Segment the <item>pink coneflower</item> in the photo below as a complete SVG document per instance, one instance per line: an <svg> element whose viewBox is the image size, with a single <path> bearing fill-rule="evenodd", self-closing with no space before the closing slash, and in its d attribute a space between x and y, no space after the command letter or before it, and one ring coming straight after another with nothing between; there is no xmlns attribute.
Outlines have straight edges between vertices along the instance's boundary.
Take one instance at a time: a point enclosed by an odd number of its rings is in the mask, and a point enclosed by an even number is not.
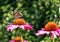
<svg viewBox="0 0 60 42"><path fill-rule="evenodd" d="M12 40L8 41L11 42L29 42L25 40L24 39L19 37L18 35L17 37L16 37Z"/></svg>
<svg viewBox="0 0 60 42"><path fill-rule="evenodd" d="M18 19L15 19L13 24L9 24L7 27L7 31L12 31L17 28L21 28L27 30L31 30L32 28L32 26L28 24L26 24L25 20L21 18L16 18Z"/></svg>
<svg viewBox="0 0 60 42"><path fill-rule="evenodd" d="M44 26L46 27L41 29L40 31L39 29L37 33L36 34L37 36L45 34L51 34L51 38L57 38L55 37L60 36L60 29L59 29L57 24L53 22L49 22Z"/></svg>

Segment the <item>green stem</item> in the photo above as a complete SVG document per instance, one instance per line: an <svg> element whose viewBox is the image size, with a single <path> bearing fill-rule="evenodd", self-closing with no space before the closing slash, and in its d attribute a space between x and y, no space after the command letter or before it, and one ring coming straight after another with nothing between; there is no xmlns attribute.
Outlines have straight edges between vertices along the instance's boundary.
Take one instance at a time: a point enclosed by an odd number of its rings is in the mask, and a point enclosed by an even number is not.
<svg viewBox="0 0 60 42"><path fill-rule="evenodd" d="M21 38L21 42L23 42L23 39L22 35L23 35L22 29L19 31L21 32L20 36Z"/></svg>
<svg viewBox="0 0 60 42"><path fill-rule="evenodd" d="M16 34L16 36L19 36L20 29L17 29Z"/></svg>
<svg viewBox="0 0 60 42"><path fill-rule="evenodd" d="M54 42L54 39L51 39L51 42Z"/></svg>
<svg viewBox="0 0 60 42"><path fill-rule="evenodd" d="M22 38L23 33L21 28L20 30L19 27L17 31L17 36L20 36L21 40L21 42L23 42L23 36Z"/></svg>

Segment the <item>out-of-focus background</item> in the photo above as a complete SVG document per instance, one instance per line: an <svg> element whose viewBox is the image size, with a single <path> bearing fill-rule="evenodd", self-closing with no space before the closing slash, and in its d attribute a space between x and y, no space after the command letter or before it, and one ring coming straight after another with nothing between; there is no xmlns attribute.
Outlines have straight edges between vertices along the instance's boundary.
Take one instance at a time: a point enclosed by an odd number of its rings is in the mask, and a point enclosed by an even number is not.
<svg viewBox="0 0 60 42"><path fill-rule="evenodd" d="M32 24L34 27L34 29L30 31L24 31L24 35L23 33L24 37L23 35L24 39L25 39L29 41L30 42L50 42L50 38L47 37L49 36L45 37L40 36L38 37L35 35L36 31L43 27L44 27L45 24L50 21L53 21L57 23L60 28L60 9L59 11L60 7L60 0L0 0L0 42L7 42L15 37L16 33L15 31L11 32L7 32L6 28L7 24L7 22L13 23L14 17L13 18L14 14L13 16L14 10L15 10L22 13L23 15L24 20L25 19L27 23ZM56 42L59 42L60 40L59 36L57 39L56 37Z"/></svg>

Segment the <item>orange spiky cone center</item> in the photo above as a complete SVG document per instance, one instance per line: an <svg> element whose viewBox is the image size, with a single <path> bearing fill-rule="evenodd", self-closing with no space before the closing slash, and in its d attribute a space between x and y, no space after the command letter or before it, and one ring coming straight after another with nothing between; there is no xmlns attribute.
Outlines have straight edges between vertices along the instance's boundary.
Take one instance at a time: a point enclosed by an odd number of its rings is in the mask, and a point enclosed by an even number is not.
<svg viewBox="0 0 60 42"><path fill-rule="evenodd" d="M16 36L14 40L20 40L20 37L18 35L17 38Z"/></svg>
<svg viewBox="0 0 60 42"><path fill-rule="evenodd" d="M14 22L15 25L22 25L26 24L25 20L21 18L17 18L19 19L15 19Z"/></svg>
<svg viewBox="0 0 60 42"><path fill-rule="evenodd" d="M50 31L57 30L58 29L58 25L56 23L52 22L48 22L45 26L45 30Z"/></svg>
<svg viewBox="0 0 60 42"><path fill-rule="evenodd" d="M18 36L17 37L16 36L14 40L16 41L14 42L23 42L23 38L21 38Z"/></svg>

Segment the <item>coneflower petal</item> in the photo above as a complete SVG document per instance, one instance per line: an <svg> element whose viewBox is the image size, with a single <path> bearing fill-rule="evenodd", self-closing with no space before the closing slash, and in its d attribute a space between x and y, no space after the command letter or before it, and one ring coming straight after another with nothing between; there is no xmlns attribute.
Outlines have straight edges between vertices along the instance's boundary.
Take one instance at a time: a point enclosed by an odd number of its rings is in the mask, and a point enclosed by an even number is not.
<svg viewBox="0 0 60 42"><path fill-rule="evenodd" d="M7 27L7 31L12 31L18 27L18 25L8 25Z"/></svg>
<svg viewBox="0 0 60 42"><path fill-rule="evenodd" d="M59 36L59 33L56 31L54 31L57 36Z"/></svg>
<svg viewBox="0 0 60 42"><path fill-rule="evenodd" d="M14 40L10 40L9 42L16 42Z"/></svg>
<svg viewBox="0 0 60 42"><path fill-rule="evenodd" d="M52 35L51 36L52 39L57 37L57 36L54 31L51 31Z"/></svg>
<svg viewBox="0 0 60 42"><path fill-rule="evenodd" d="M37 31L36 36L42 35L45 34L49 34L51 32L47 31L38 30L38 33Z"/></svg>

